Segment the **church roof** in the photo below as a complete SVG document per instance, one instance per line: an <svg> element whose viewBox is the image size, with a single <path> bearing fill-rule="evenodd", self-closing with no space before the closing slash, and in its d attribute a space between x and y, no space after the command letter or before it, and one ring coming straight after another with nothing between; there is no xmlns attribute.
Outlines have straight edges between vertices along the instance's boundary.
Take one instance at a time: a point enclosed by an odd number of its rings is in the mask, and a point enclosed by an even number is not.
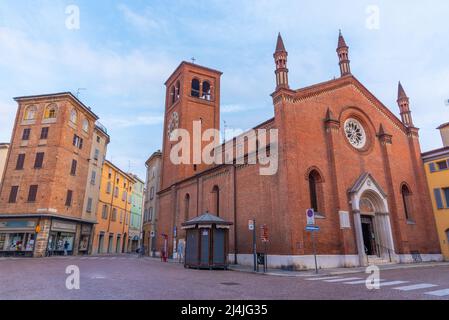
<svg viewBox="0 0 449 320"><path fill-rule="evenodd" d="M276 48L275 52L286 52L285 46L284 45L283 40L280 33L278 35L277 41Z"/></svg>

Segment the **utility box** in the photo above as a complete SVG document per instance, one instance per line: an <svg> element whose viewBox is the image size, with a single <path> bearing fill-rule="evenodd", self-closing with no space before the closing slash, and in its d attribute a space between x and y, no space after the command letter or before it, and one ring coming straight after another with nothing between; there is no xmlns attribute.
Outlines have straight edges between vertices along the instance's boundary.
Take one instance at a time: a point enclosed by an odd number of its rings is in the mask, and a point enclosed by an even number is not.
<svg viewBox="0 0 449 320"><path fill-rule="evenodd" d="M228 265L229 237L229 228L233 224L207 212L206 213L191 220L187 221L182 224L182 229L186 230L185 264L183 265L187 268L211 269L227 269Z"/></svg>

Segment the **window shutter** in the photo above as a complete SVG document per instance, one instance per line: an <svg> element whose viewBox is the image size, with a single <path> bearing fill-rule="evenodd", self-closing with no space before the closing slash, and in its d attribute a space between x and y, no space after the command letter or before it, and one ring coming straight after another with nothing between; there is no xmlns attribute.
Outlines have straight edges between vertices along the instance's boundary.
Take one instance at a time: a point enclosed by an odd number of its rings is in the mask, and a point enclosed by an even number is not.
<svg viewBox="0 0 449 320"><path fill-rule="evenodd" d="M429 168L431 173L435 172L436 170L435 164L436 163L433 162L429 163Z"/></svg>
<svg viewBox="0 0 449 320"><path fill-rule="evenodd" d="M438 209L442 209L444 208L442 199L441 190L442 189L434 189L434 193L435 199L437 206Z"/></svg>

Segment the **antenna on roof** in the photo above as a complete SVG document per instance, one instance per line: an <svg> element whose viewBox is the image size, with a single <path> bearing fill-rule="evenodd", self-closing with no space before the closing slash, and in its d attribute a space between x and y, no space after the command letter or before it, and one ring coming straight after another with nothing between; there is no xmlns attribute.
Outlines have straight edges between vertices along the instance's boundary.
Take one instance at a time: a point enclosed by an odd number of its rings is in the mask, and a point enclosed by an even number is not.
<svg viewBox="0 0 449 320"><path fill-rule="evenodd" d="M191 59L193 64L195 64L196 59L193 57Z"/></svg>
<svg viewBox="0 0 449 320"><path fill-rule="evenodd" d="M81 90L88 90L85 88L78 88L76 93L76 97L78 98L80 93L81 93Z"/></svg>

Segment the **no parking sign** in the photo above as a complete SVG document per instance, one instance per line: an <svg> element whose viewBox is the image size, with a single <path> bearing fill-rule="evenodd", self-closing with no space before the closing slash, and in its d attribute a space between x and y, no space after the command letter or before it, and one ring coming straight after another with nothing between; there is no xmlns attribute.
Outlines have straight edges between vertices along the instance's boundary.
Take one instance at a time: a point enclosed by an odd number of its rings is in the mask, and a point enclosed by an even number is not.
<svg viewBox="0 0 449 320"><path fill-rule="evenodd" d="M315 215L314 210L312 207L311 209L307 209L306 212L307 221L307 225L315 225Z"/></svg>

